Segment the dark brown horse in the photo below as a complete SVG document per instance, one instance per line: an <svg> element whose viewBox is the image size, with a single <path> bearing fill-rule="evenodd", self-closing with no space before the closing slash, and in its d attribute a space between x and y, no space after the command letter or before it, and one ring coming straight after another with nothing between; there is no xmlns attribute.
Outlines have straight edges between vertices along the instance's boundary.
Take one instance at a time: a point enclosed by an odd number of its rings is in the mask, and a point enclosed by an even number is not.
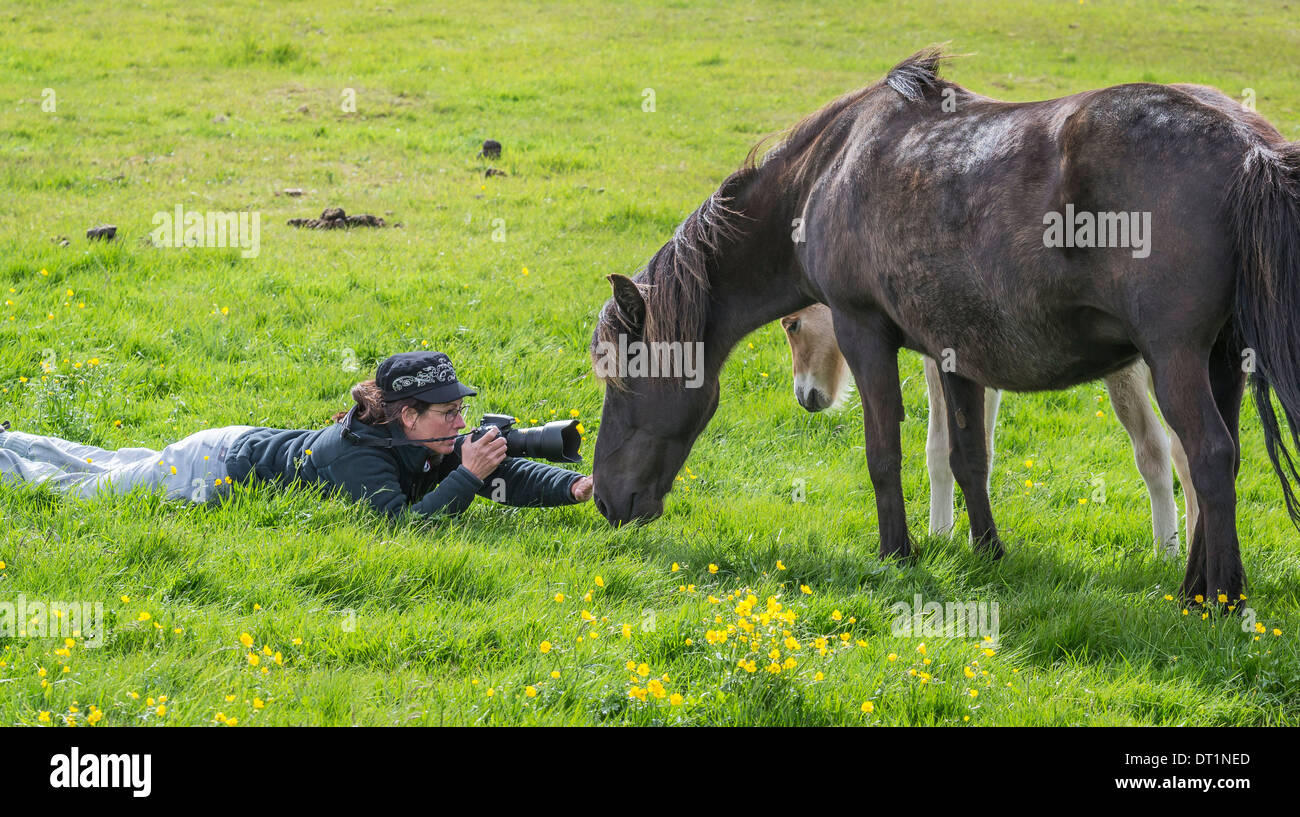
<svg viewBox="0 0 1300 817"><path fill-rule="evenodd" d="M633 278L611 274L613 296L600 315L590 351L607 385L594 462L596 506L612 524L656 518L681 464L718 405L720 369L733 346L750 331L816 301L831 307L837 340L863 399L866 451L878 512L882 558L911 552L901 487L899 348L908 347L940 361L950 430L952 469L964 494L974 542L995 556L1003 552L987 496L983 409L984 386L1021 391L1059 389L1105 376L1143 357L1151 367L1160 411L1184 443L1200 508L1182 593L1236 601L1246 585L1235 525L1238 419L1246 371L1253 369L1266 443L1293 519L1300 517L1290 481L1299 478L1268 395L1276 390L1297 445L1300 370L1300 143L1288 143L1267 121L1210 87L1132 83L1035 103L1006 103L979 96L937 76L941 54L928 49L895 66L883 81L845 95L803 120L759 162L758 147ZM694 382L610 366L609 356L629 339L668 354L675 343L703 349L703 375Z"/></svg>

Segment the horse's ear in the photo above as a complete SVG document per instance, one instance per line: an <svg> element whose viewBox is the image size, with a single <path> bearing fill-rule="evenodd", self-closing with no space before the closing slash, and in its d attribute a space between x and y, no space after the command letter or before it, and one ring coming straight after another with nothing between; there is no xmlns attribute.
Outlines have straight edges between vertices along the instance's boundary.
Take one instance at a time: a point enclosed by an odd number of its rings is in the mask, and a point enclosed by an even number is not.
<svg viewBox="0 0 1300 817"><path fill-rule="evenodd" d="M639 288L629 277L620 274L615 273L607 275L607 279L612 285L614 302L630 327L638 331L644 326L646 309L644 299Z"/></svg>

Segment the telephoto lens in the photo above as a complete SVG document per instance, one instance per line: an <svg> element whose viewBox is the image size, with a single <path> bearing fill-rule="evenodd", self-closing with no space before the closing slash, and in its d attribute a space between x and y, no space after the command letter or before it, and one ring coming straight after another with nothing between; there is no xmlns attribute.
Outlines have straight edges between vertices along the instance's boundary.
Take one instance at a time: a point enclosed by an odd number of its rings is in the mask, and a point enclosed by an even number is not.
<svg viewBox="0 0 1300 817"><path fill-rule="evenodd" d="M477 428L456 440L457 454L466 437L476 442L491 427L496 427L507 444L507 456L547 460L552 462L577 463L582 461L580 453L581 436L577 429L578 420L560 420L548 422L543 426L518 429L513 427L517 419L510 415L486 414Z"/></svg>

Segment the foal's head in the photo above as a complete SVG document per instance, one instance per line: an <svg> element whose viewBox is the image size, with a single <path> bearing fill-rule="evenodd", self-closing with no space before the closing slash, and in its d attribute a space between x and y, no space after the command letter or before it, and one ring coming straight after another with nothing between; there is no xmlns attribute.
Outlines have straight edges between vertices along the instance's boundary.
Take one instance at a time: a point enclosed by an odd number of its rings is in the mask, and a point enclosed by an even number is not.
<svg viewBox="0 0 1300 817"><path fill-rule="evenodd" d="M812 413L840 404L846 394L851 380L847 363L840 351L835 338L830 309L822 304L814 304L780 319L792 352L795 396L801 406Z"/></svg>

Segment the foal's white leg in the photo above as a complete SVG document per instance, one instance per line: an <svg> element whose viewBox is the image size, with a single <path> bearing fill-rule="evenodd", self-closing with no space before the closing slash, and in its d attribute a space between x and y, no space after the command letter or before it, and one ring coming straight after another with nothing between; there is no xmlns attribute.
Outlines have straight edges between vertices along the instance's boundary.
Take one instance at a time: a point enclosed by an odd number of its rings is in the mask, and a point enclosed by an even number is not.
<svg viewBox="0 0 1300 817"><path fill-rule="evenodd" d="M988 467L986 486L986 492L991 495L992 467L994 452L994 433L996 425L996 415L1000 404L1001 390L985 387L985 420L986 452ZM974 533L972 530L971 535L972 546L974 543Z"/></svg>
<svg viewBox="0 0 1300 817"><path fill-rule="evenodd" d="M1184 494L1185 510L1186 540L1190 546L1199 515L1197 496L1192 483L1190 468L1185 451L1177 434L1171 428L1167 430L1174 467ZM1143 360L1141 367L1145 374L1146 386L1149 392L1154 395L1155 391L1150 369Z"/></svg>
<svg viewBox="0 0 1300 817"><path fill-rule="evenodd" d="M1199 512L1196 493L1192 483L1190 469L1185 451L1177 435L1170 428L1169 433L1170 445L1174 467L1177 473L1184 495L1186 511L1186 539L1190 545L1197 521Z"/></svg>
<svg viewBox="0 0 1300 817"><path fill-rule="evenodd" d="M996 425L996 418L1002 394L1000 389L985 388L985 414L986 448L988 463L988 480L986 488L991 495L992 466L994 457L994 437Z"/></svg>
<svg viewBox="0 0 1300 817"><path fill-rule="evenodd" d="M931 535L951 534L954 522L954 489L955 481L950 462L950 445L945 402L937 363L928 356L923 358L929 405L928 430L926 449L927 466L930 482L930 512L929 531Z"/></svg>
<svg viewBox="0 0 1300 817"><path fill-rule="evenodd" d="M1131 438L1137 466L1149 493L1156 554L1176 559L1179 553L1178 516L1173 490L1169 440L1150 402L1147 391L1150 374L1145 362L1138 362L1105 378L1105 383L1117 416Z"/></svg>

